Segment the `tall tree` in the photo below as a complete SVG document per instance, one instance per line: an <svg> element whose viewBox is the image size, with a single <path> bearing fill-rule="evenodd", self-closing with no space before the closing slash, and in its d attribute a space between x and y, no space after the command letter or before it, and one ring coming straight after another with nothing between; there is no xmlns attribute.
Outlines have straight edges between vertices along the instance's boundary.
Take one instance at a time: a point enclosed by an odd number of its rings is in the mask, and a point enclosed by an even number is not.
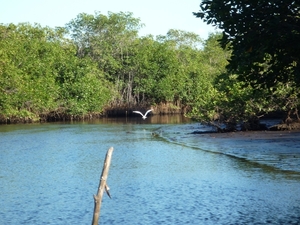
<svg viewBox="0 0 300 225"><path fill-rule="evenodd" d="M230 51L222 49L218 41L222 36L219 32L215 34L210 34L207 40L204 42L203 47L201 54L198 54L198 60L194 62L198 64L194 66L194 70L191 71L190 79L192 83L190 96L190 100L189 104L193 110L189 114L189 116L193 117L203 122L210 122L223 117L223 107L220 103L224 97L224 95L218 86L218 81L223 74L226 74L226 68L225 68L228 63L228 59L230 56ZM224 119L222 122L226 122Z"/></svg>
<svg viewBox="0 0 300 225"><path fill-rule="evenodd" d="M253 85L276 86L278 82L296 82L299 87L300 83L300 59L299 55L300 49L300 2L293 0L274 0L270 1L260 0L203 0L200 6L200 11L193 14L194 15L215 26L223 30L223 37L221 42L224 47L229 43L232 47L232 54L228 68L232 71L240 75L239 79L247 82Z"/></svg>
<svg viewBox="0 0 300 225"><path fill-rule="evenodd" d="M102 111L104 105L110 100L110 93L109 84L105 80L102 72L98 70L97 65L89 58L83 58L76 57L76 46L64 37L65 32L64 29L60 28L54 30L47 27L44 28L37 24L33 26L29 24L25 23L16 25L12 24L5 26L0 25L0 122L7 120L11 121L16 120L33 120L46 119L55 115L54 117L60 114L61 118L71 115L80 116L90 113L97 113Z"/></svg>
<svg viewBox="0 0 300 225"><path fill-rule="evenodd" d="M94 15L83 13L79 14L76 18L70 21L66 26L69 31L71 36L78 48L77 55L80 57L91 57L98 65L99 69L103 71L107 79L115 84L116 95L114 97L115 102L131 101L132 83L135 74L128 65L128 62L134 43L138 36L138 30L143 26L138 18L134 18L132 13L127 12L113 13L108 11L108 15L104 15L96 11Z"/></svg>

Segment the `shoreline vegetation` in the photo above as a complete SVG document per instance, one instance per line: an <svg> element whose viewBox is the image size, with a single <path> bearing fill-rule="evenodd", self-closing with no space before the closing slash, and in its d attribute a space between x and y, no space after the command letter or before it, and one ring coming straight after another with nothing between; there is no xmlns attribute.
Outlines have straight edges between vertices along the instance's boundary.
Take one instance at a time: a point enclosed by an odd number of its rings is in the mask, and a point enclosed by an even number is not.
<svg viewBox="0 0 300 225"><path fill-rule="evenodd" d="M135 110L142 111L147 111L150 107L153 111L150 113L153 115L170 115L179 114L184 115L188 113L188 107L184 106L179 107L174 105L165 103L161 103L161 104L153 106L125 106L127 105L116 107L112 106L106 107L104 111L100 113L92 113L81 115L70 115L58 112L51 112L46 115L40 115L38 120L34 120L28 117L16 117L8 118L4 119L3 116L0 116L0 124L9 124L32 123L36 123L74 121L90 121L101 118L106 117L130 117L136 115L132 112ZM280 123L269 126L263 123L259 120L252 121L252 124L249 124L249 122L241 123L233 127L233 129L228 129L228 126L224 126L224 124L221 124L216 121L214 122L204 123L207 125L217 129L214 131L193 131L192 134L217 133L221 133L261 131L300 131L300 121L297 119L290 119L286 123L282 120ZM262 117L262 119L269 119L278 120L282 118L284 113L279 113L277 112L265 117Z"/></svg>
<svg viewBox="0 0 300 225"><path fill-rule="evenodd" d="M134 110L146 112L150 107L156 115L180 114L201 123L215 127L218 132L223 132L274 129L299 129L300 89L298 52L286 65L276 57L279 51L274 55L269 52L262 52L266 48L251 48L251 51L236 50L234 39L228 39L225 33L213 33L205 40L195 33L171 29L164 35L139 37L138 32L143 25L139 18L134 18L132 13L109 13L104 15L96 11L94 15L82 13L63 27L50 28L28 23L0 25L0 122L5 124L62 121L90 120L103 117L130 116ZM261 118L279 116L284 122L268 129L260 122ZM244 60L235 61L238 52ZM259 61L255 58L260 55Z"/></svg>

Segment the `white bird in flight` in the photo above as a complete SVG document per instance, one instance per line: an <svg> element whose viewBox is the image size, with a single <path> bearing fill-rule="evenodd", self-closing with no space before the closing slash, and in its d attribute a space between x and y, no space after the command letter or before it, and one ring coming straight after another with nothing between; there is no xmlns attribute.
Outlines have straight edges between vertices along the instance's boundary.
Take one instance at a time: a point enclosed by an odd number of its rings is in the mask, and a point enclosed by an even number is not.
<svg viewBox="0 0 300 225"><path fill-rule="evenodd" d="M145 113L145 115L140 112L141 111L133 111L133 113L136 113L141 114L143 119L145 120L147 118L146 115L153 110L151 109L149 110Z"/></svg>

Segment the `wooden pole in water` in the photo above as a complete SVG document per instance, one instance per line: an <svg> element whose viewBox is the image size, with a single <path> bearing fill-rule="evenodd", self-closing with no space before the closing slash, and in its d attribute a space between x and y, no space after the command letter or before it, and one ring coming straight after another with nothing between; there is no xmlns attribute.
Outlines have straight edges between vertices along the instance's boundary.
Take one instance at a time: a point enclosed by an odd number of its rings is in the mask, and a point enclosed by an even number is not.
<svg viewBox="0 0 300 225"><path fill-rule="evenodd" d="M98 225L99 218L100 214L100 211L104 189L110 198L109 188L106 182L108 176L109 168L111 163L111 159L113 150L113 147L112 147L107 151L106 156L104 163L99 185L97 195L94 195L94 212L93 216L92 225Z"/></svg>

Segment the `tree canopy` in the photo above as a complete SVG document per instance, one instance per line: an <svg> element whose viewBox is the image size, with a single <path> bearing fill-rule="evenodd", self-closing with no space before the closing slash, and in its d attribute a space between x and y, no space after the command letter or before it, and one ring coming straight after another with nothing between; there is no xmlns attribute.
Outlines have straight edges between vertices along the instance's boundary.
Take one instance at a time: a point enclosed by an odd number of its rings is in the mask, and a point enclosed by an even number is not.
<svg viewBox="0 0 300 225"><path fill-rule="evenodd" d="M42 27L38 24L32 25L27 23L0 25L0 88L0 121L29 121L48 120L52 118L63 119L81 117L91 114L100 114L106 107L133 106L148 106L152 104L169 103L178 109L189 104L195 98L199 98L198 94L207 94L196 87L206 87L211 80L211 73L205 71L206 65L204 53L200 47L204 42L197 34L176 30L171 30L165 35L161 35L156 39L152 36L138 37L138 30L143 24L130 13L109 13L105 16L97 12L93 15L82 13L68 23L65 28L56 28Z"/></svg>
<svg viewBox="0 0 300 225"><path fill-rule="evenodd" d="M0 121L30 121L47 120L53 117L60 119L72 116L80 116L92 113L101 112L104 106L110 98L109 83L103 79L103 73L97 69L96 65L90 58L80 59L75 55L76 51L76 46L69 40L64 37L65 29L54 29L23 23L17 25L11 24L4 26L0 25Z"/></svg>
<svg viewBox="0 0 300 225"><path fill-rule="evenodd" d="M297 23L285 14L281 16L291 20L288 27L293 28L290 36L280 30L276 34L279 41L265 39L270 32L275 32L275 28L267 26L268 16L261 22L255 18L252 23L243 20L245 10L248 14L245 18L254 18L256 6L246 5L241 2L229 1L225 4L230 10L231 15L222 10L223 1L203 1L202 8L203 12L196 14L208 22L220 27L225 32L211 34L205 41L195 33L171 29L166 34L155 37L151 35L139 37L137 32L143 25L139 18L134 18L132 13L109 13L104 15L97 12L93 15L82 13L63 27L53 29L36 24L32 25L27 23L0 25L0 122L29 121L81 118L94 115L100 115L110 109L124 112L137 107L162 106L173 112L185 112L187 116L202 122L227 125L235 128L238 124L257 119L270 112L280 111L297 114L300 102L298 75L299 69L299 56L295 53L300 46L296 43L291 48L287 44L288 39L290 43L298 37ZM295 8L289 10L296 15L296 3L290 3ZM274 4L267 3L266 7L272 8ZM247 129L256 129L247 125ZM278 13L272 14L276 19ZM222 40L222 48L218 40ZM258 31L253 28L260 27ZM295 21L299 18L294 16Z"/></svg>
<svg viewBox="0 0 300 225"><path fill-rule="evenodd" d="M270 1L258 0L203 0L200 6L200 11L194 13L194 15L215 26L223 30L223 36L221 42L223 47L230 44L232 52L228 67L233 73L239 74L239 79L247 82L254 86L263 84L269 87L277 85L277 82L295 82L300 87L300 58L299 54L300 50L300 5L299 1L291 0L274 0Z"/></svg>

